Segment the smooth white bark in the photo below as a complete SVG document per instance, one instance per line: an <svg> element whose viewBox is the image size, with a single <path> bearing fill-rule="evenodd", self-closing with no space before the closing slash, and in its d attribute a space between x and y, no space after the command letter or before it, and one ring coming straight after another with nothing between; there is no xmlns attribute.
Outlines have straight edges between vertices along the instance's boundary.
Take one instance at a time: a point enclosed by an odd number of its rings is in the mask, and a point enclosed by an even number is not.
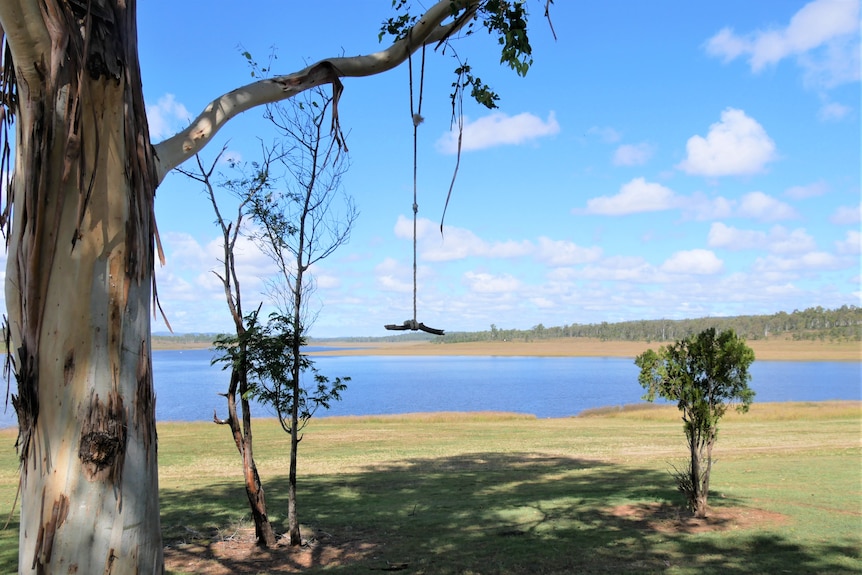
<svg viewBox="0 0 862 575"><path fill-rule="evenodd" d="M5 286L11 345L18 385L19 449L22 457L18 573L109 573L114 575L163 573L158 497L157 451L149 341L153 227L150 219L154 181L146 172L147 157L135 137L144 125L134 35L132 2L121 4L93 2L93 9L114 11L114 24L127 32L121 52L103 68L78 74L84 61L79 30L68 28L70 4L56 1L15 0L0 2L0 17L15 66L17 98L10 110L15 116L15 175L11 189L13 203ZM125 67L119 78L111 76L120 56Z"/></svg>
<svg viewBox="0 0 862 575"><path fill-rule="evenodd" d="M44 55L50 51L51 41L43 22L37 0L3 0L0 9L0 23L7 38L16 64L16 69L19 79L32 86L38 86L36 67Z"/></svg>
<svg viewBox="0 0 862 575"><path fill-rule="evenodd" d="M296 73L250 84L214 100L187 130L155 146L155 167L146 142L134 23L134 0L72 3L61 0L1 0L0 20L15 63L17 87L13 220L8 242L6 300L16 372L25 420L19 421L22 455L19 573L109 573L113 575L162 573L163 567L158 504L155 415L149 343L152 265L152 192L167 172L204 147L227 121L245 110L289 97L327 82L340 91L339 77L375 75L398 65L423 44L439 41L458 29L467 19L442 24L452 17L453 5L470 16L477 0L440 0L423 16L406 38L373 55L324 60ZM76 10L105 10L118 17L103 22L119 31L101 39L126 41L125 45L107 43L103 49L123 51L105 58L104 69L82 71L86 57L80 43L88 28L76 29Z"/></svg>
<svg viewBox="0 0 862 575"><path fill-rule="evenodd" d="M149 338L150 282L136 282L126 275L127 245L125 223L129 217L127 184L122 140L114 135L122 121L121 90L114 102L105 101L99 124L103 151L109 159L96 169L94 192L75 249L70 249L70 238L76 233L78 189L73 185L59 186L52 203L44 207L46 220L58 222L56 230L47 230L35 243L21 218L13 219L6 295L14 349L27 340L22 323L32 302L17 287L27 284L28 262L18 258L25 244L41 253L53 250L51 262L38 271L45 305L38 337L36 402L39 407L22 464L19 557L19 573L162 573L162 555L158 503L158 484ZM16 179L15 206L25 205L24 179ZM59 172L63 164L63 148L55 146L49 159Z"/></svg>

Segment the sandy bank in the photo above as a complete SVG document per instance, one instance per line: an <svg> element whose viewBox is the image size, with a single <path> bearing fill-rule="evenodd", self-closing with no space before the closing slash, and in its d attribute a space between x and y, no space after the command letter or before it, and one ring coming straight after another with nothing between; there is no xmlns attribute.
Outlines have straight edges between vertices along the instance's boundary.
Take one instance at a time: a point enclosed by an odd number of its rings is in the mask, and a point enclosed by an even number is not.
<svg viewBox="0 0 862 575"><path fill-rule="evenodd" d="M498 342L442 343L418 342L383 343L348 343L328 341L324 344L314 344L337 348L331 351L316 352L310 355L351 355L398 356L418 355L499 356L576 357L634 357L649 348L657 349L662 344L657 342L602 341L597 339L579 338L559 339L528 342L520 341ZM749 341L748 345L755 351L756 358L760 360L811 361L862 361L862 345L857 342L846 342L836 343L813 341L774 340Z"/></svg>

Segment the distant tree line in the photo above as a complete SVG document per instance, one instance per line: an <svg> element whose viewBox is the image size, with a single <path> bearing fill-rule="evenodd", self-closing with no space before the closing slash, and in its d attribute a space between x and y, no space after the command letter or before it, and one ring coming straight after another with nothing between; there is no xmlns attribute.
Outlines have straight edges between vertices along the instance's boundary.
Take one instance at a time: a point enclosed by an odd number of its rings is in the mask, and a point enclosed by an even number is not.
<svg viewBox="0 0 862 575"><path fill-rule="evenodd" d="M660 342L677 340L691 336L710 328L720 331L731 329L736 333L748 340L757 340L772 337L788 337L795 340L862 341L862 308L854 305L845 305L835 309L825 309L821 306L790 312L780 312L769 315L752 315L728 317L708 317L678 320L659 319L655 320L641 320L611 323L573 324L550 327L539 324L530 329L502 329L492 324L489 330L476 332L452 332L433 340L442 343L453 343L477 341L527 341L573 337L596 338L603 340Z"/></svg>
<svg viewBox="0 0 862 575"><path fill-rule="evenodd" d="M821 306L767 315L752 315L728 317L708 317L678 320L665 319L566 325L549 327L539 324L529 329L504 329L492 324L489 330L473 332L450 332L443 336L433 336L423 333L410 333L380 337L367 336L328 338L308 338L309 345L336 341L358 343L417 341L431 341L439 343L454 343L484 341L529 341L572 337L595 338L603 340L661 342L678 340L697 334L711 327L719 331L730 329L747 340L759 340L771 337L782 337L799 340L842 341L862 341L862 308L854 305L845 305L835 309L826 309ZM211 345L217 335L209 333L193 333L170 336L154 336L154 340Z"/></svg>
<svg viewBox="0 0 862 575"><path fill-rule="evenodd" d="M173 334L169 335L163 334L153 334L151 339L155 342L162 342L179 344L196 345L204 344L205 345L211 346L218 334L210 333L186 333L184 334Z"/></svg>

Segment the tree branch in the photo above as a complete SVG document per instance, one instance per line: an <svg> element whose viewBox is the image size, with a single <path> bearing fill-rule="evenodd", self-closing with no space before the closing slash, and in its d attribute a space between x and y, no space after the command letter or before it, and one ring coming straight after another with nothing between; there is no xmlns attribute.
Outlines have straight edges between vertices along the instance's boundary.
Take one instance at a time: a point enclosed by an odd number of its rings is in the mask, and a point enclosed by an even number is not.
<svg viewBox="0 0 862 575"><path fill-rule="evenodd" d="M227 93L212 101L186 129L154 146L158 165L158 182L162 181L167 173L201 150L228 121L237 115L255 107L287 99L313 87L328 83L333 85L333 123L337 130L337 104L342 88L339 78L375 75L398 66L423 45L443 41L469 21L470 17L462 17L475 11L479 0L440 0L424 14L405 37L394 42L389 48L373 54L350 57L340 57L321 60L295 73L255 82ZM454 16L453 10L461 11L462 15L446 25L442 23Z"/></svg>

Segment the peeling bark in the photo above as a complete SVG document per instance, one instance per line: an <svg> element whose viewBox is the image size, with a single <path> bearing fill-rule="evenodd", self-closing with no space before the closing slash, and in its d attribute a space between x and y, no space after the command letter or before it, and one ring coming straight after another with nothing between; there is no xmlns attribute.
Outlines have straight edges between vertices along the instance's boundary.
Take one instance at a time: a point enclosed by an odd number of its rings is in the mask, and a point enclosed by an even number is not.
<svg viewBox="0 0 862 575"><path fill-rule="evenodd" d="M57 500L53 502L50 519L40 525L36 541L36 545L35 552L31 566L34 570L37 566L50 564L54 541L57 530L63 523L67 516L69 509L69 500L65 495L60 494ZM43 503L43 512L45 507Z"/></svg>
<svg viewBox="0 0 862 575"><path fill-rule="evenodd" d="M19 418L18 448L21 459L21 512L19 546L19 573L162 573L163 565L159 518L154 403L149 345L150 329L149 306L154 258L153 200L156 182L155 163L147 129L137 56L134 0L126 3L109 0L12 2L0 6L3 31L25 14L30 39L8 34L3 63L4 77L4 109L15 121L15 176L9 186L12 206L9 228L6 296L13 366L19 389L12 401Z"/></svg>
<svg viewBox="0 0 862 575"><path fill-rule="evenodd" d="M158 503L155 413L150 350L150 304L158 305L152 280L156 252L163 261L154 219L154 190L165 174L202 148L228 120L243 111L326 83L333 84L337 101L341 77L377 74L397 66L421 45L443 39L463 25L467 17L444 24L457 11L472 15L479 0L438 0L407 35L382 52L366 56L326 59L294 74L246 86L213 101L189 129L154 148L150 143L138 60L135 0L3 0L0 4L0 39L4 39L0 92L0 178L16 173L8 184L9 198L0 216L7 240L6 296L9 354L19 391L12 399L19 421L18 451L21 458L21 509L18 568L21 573L156 574L163 572ZM8 164L11 147L7 132L14 123L14 167ZM251 482L260 485L254 469Z"/></svg>
<svg viewBox="0 0 862 575"><path fill-rule="evenodd" d="M276 536L268 517L265 493L254 458L252 425L249 401L245 397L248 390L247 384L238 369L233 369L228 391L226 395L228 402L228 417L225 421L214 419L217 424L228 424L236 447L241 457L246 494L255 527L255 537L257 545L264 548L273 548L276 543ZM239 395L242 408L242 418L238 417L236 401L237 394Z"/></svg>
<svg viewBox="0 0 862 575"><path fill-rule="evenodd" d="M105 480L112 484L121 483L127 440L126 430L127 426L126 415L122 398L114 392L108 396L107 402L101 402L97 394L91 401L82 426L78 456L82 462L85 475L90 481Z"/></svg>

